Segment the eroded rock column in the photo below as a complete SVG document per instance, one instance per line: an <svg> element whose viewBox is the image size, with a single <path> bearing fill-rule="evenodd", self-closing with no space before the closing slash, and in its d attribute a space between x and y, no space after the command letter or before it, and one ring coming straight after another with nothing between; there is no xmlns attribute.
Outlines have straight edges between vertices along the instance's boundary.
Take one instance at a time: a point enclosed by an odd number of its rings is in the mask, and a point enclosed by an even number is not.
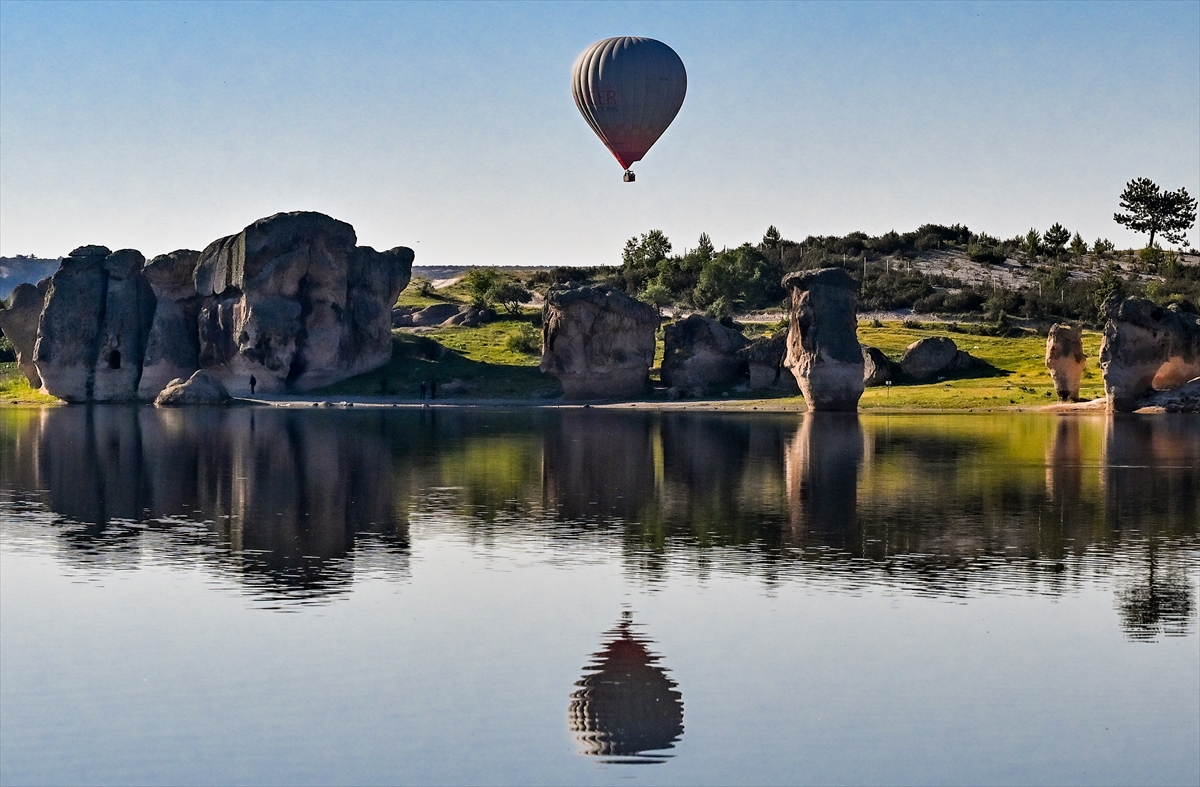
<svg viewBox="0 0 1200 787"><path fill-rule="evenodd" d="M1086 357L1083 351L1082 338L1082 328L1056 323L1050 330L1047 337L1045 362L1060 401L1079 401L1080 383Z"/></svg>
<svg viewBox="0 0 1200 787"><path fill-rule="evenodd" d="M858 286L843 268L827 268L822 270L795 272L785 277L782 284L790 293L790 319L785 364L795 377L810 410L855 411L864 389L864 365L861 347L857 339L856 296Z"/></svg>
<svg viewBox="0 0 1200 787"><path fill-rule="evenodd" d="M38 328L46 296L50 283L50 276L35 284L23 283L15 288L6 301L0 302L0 328L12 344L16 355L18 369L27 379L32 387L39 388L43 385L34 358L34 350L37 342Z"/></svg>

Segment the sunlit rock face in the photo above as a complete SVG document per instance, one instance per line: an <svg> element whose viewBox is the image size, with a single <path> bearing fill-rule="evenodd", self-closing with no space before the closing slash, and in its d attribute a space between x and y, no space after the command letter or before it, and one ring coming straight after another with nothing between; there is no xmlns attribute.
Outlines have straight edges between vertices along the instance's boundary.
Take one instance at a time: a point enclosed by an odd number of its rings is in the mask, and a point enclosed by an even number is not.
<svg viewBox="0 0 1200 787"><path fill-rule="evenodd" d="M661 753L672 748L683 734L683 702L676 684L659 665L660 658L649 650L650 642L635 632L629 613L625 613L617 627L606 635L608 640L586 668L585 676L576 683L577 690L572 693L569 709L569 725L584 754L606 758L611 761L660 762L670 757Z"/></svg>
<svg viewBox="0 0 1200 787"><path fill-rule="evenodd" d="M103 246L84 246L76 249L66 258L51 279L40 321L34 358L46 392L68 401L123 401L136 399L146 342L155 309L154 295L142 272L145 258L136 250L123 250L113 253Z"/></svg>
<svg viewBox="0 0 1200 787"><path fill-rule="evenodd" d="M737 353L747 345L747 339L739 332L701 315L691 315L667 326L664 332L664 356L662 366L662 381L669 386L687 389L730 382L738 378L743 364Z"/></svg>
<svg viewBox="0 0 1200 787"><path fill-rule="evenodd" d="M250 393L249 378L255 376L259 391L310 390L377 368L390 358L391 307L410 279L413 251L403 246L384 252L357 246L353 227L317 212L281 213L255 222L238 234L217 240L202 252L195 268L196 291L199 298L199 366L215 374L234 396Z"/></svg>
<svg viewBox="0 0 1200 787"><path fill-rule="evenodd" d="M785 364L795 377L810 410L855 410L864 389L862 352L857 336L856 299L858 286L843 268L828 268L820 270L791 273L784 278L783 285L790 293L790 320Z"/></svg>
<svg viewBox="0 0 1200 787"><path fill-rule="evenodd" d="M1045 362L1054 385L1056 393L1061 401L1078 401L1079 397L1080 383L1086 357L1083 350L1081 328L1062 324L1054 324L1047 335Z"/></svg>
<svg viewBox="0 0 1200 787"><path fill-rule="evenodd" d="M549 290L543 311L543 350L540 370L560 379L566 400L626 398L641 395L646 389L655 351L655 335L659 322L658 311L616 289L604 286L585 286Z"/></svg>
<svg viewBox="0 0 1200 787"><path fill-rule="evenodd" d="M1171 389L1200 376L1200 317L1158 306L1146 298L1127 298L1109 304L1100 353L1100 362L1110 411L1132 411L1139 406L1138 400L1155 390Z"/></svg>
<svg viewBox="0 0 1200 787"><path fill-rule="evenodd" d="M15 288L6 301L0 301L0 329L12 344L17 358L18 369L27 379L33 388L40 388L42 384L40 374L33 360L39 323L50 281L48 277L35 284L23 283Z"/></svg>

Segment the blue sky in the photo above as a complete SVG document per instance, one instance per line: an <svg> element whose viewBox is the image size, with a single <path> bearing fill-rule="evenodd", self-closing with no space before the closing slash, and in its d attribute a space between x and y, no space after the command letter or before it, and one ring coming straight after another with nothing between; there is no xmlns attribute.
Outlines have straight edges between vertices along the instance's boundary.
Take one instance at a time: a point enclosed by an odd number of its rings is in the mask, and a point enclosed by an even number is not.
<svg viewBox="0 0 1200 787"><path fill-rule="evenodd" d="M1200 3L679 3L438 3L0 3L0 253L57 256L84 242L140 249L149 256L182 247L200 248L264 215L287 210L318 210L354 224L364 245L415 247L418 264L615 264L626 237L661 227L681 249L707 231L718 246L758 240L769 223L788 237L911 229L923 222L960 223L1006 237L1054 222L1131 247L1141 242L1111 221L1123 183L1140 175L1200 193ZM620 168L580 117L570 97L569 72L576 55L594 40L615 35L648 35L672 45L689 69L689 93L677 120L636 169L637 183L623 184Z"/></svg>

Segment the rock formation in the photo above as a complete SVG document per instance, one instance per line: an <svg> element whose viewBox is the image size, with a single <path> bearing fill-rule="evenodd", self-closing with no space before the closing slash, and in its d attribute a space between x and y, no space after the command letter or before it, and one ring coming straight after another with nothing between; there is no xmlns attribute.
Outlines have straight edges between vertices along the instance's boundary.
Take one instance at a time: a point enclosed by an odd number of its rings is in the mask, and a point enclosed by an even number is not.
<svg viewBox="0 0 1200 787"><path fill-rule="evenodd" d="M1100 353L1100 362L1110 411L1131 411L1139 407L1138 400L1154 390L1162 391L1173 388L1200 376L1200 317L1168 308L1159 307L1148 299L1135 297L1109 303Z"/></svg>
<svg viewBox="0 0 1200 787"><path fill-rule="evenodd" d="M194 277L195 268L201 252L189 250L180 250L156 257L143 268L143 274L149 283L157 302L148 340L138 392L139 399L152 400L175 378L188 379L198 368L199 348L197 324L199 305Z"/></svg>
<svg viewBox="0 0 1200 787"><path fill-rule="evenodd" d="M143 356L155 306L153 292L142 274L144 257L133 249L112 253L104 246L83 246L71 252L51 279L40 321L34 357L45 391L68 401L123 401L136 399Z"/></svg>
<svg viewBox="0 0 1200 787"><path fill-rule="evenodd" d="M41 388L42 382L37 367L33 360L39 323L50 281L49 276L35 284L23 283L17 286L6 301L0 302L0 329L12 344L15 352L19 371L26 377L32 387Z"/></svg>
<svg viewBox="0 0 1200 787"><path fill-rule="evenodd" d="M355 247L356 237L352 226L319 213L301 212L275 215L255 222L238 234L215 241L200 256L195 273L199 306L199 366L215 373L232 394L249 393L249 377L255 376L263 393L313 389L376 368L390 358L391 306L410 279L413 250L401 247L382 253L368 247Z"/></svg>
<svg viewBox="0 0 1200 787"><path fill-rule="evenodd" d="M843 268L827 268L822 270L794 272L783 278L783 287L790 291L790 321L785 362L797 381L810 410L855 410L863 391L863 357L857 337L856 301L857 285Z"/></svg>
<svg viewBox="0 0 1200 787"><path fill-rule="evenodd" d="M900 361L901 372L909 379L918 382L928 381L945 372L954 361L958 351L955 342L947 337L927 337L914 342L907 347Z"/></svg>
<svg viewBox="0 0 1200 787"><path fill-rule="evenodd" d="M797 391L798 387L792 373L783 364L787 349L787 331L779 331L771 336L757 339L738 352L739 358L748 365L750 380L749 384L751 389L760 389L776 387L782 390Z"/></svg>
<svg viewBox="0 0 1200 787"><path fill-rule="evenodd" d="M661 374L663 383L672 387L688 389L729 382L737 378L744 363L737 353L749 343L742 334L710 318L694 314L684 319L666 326L664 333L664 355Z"/></svg>
<svg viewBox="0 0 1200 787"><path fill-rule="evenodd" d="M1047 335L1045 362L1050 373L1057 395L1061 401L1078 401L1079 397L1080 383L1085 361L1082 342L1082 328L1061 324L1054 324Z"/></svg>
<svg viewBox="0 0 1200 787"><path fill-rule="evenodd" d="M894 380L899 366L894 362L880 349L863 345L862 350L864 365L864 386L871 387L883 385Z"/></svg>
<svg viewBox="0 0 1200 787"><path fill-rule="evenodd" d="M655 351L655 335L659 322L657 310L605 285L553 289L547 294L543 314L543 351L540 370L558 378L562 384L565 398L569 400L601 399L637 396L645 391Z"/></svg>
<svg viewBox="0 0 1200 787"><path fill-rule="evenodd" d="M178 378L171 381L157 396L153 403L160 406L177 405L200 405L223 404L231 401L231 396L217 377L206 370L198 370L187 379Z"/></svg>
<svg viewBox="0 0 1200 787"><path fill-rule="evenodd" d="M1181 413L1200 413L1200 377L1183 384L1163 391L1155 391L1142 398L1137 404L1137 409L1150 408L1166 412Z"/></svg>
<svg viewBox="0 0 1200 787"><path fill-rule="evenodd" d="M952 373L985 368L989 365L984 361L958 349L954 341L946 337L927 337L914 342L907 347L899 363L900 373L911 382L927 382Z"/></svg>
<svg viewBox="0 0 1200 787"><path fill-rule="evenodd" d="M145 263L141 253L130 249L111 253L105 246L82 246L68 256L48 283L31 357L46 392L69 401L153 400L169 382L205 368L233 393L249 392L251 375L264 393L317 388L377 368L391 358L391 307L409 279L414 252L402 246L385 252L357 246L353 228L320 213L281 213L255 222L240 233L216 241L203 252L180 250ZM11 308L0 311L8 321L17 319ZM21 304L34 297L23 289Z"/></svg>
<svg viewBox="0 0 1200 787"><path fill-rule="evenodd" d="M156 305L152 289L142 273L145 259L137 250L121 250L109 255L103 264L107 277L104 306L99 335L99 349L94 368L91 397L97 401L129 401L137 398L144 355Z"/></svg>

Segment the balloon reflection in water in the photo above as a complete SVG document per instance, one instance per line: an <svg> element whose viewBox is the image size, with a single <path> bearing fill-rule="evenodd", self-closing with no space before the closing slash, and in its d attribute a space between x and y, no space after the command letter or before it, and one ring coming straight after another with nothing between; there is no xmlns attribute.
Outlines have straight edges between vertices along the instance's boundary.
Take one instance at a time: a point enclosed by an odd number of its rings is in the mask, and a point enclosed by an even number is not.
<svg viewBox="0 0 1200 787"><path fill-rule="evenodd" d="M575 684L578 688L571 696L569 724L584 754L606 758L604 762L633 764L662 762L671 756L660 752L674 746L683 733L683 703L675 683L658 664L661 658L648 649L649 641L635 632L631 614L626 610L617 626L605 635L608 640L600 652L593 654L593 662L586 667L587 674Z"/></svg>

